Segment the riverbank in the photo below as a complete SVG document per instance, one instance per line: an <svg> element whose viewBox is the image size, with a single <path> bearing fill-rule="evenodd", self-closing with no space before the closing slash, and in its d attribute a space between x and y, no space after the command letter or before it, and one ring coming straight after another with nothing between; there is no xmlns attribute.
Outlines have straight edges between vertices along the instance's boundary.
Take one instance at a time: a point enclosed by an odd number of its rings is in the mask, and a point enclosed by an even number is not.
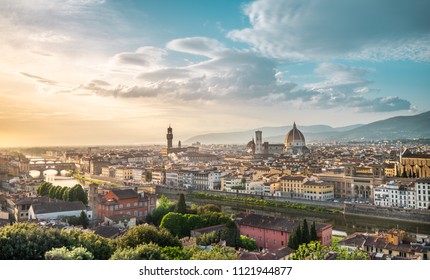
<svg viewBox="0 0 430 280"><path fill-rule="evenodd" d="M194 192L187 195L192 198L199 199L222 201L226 201L240 204L248 206L268 207L273 208L292 209L305 210L313 212L328 213L341 213L342 211L338 209L330 208L326 208L318 206L308 205L291 202L285 201L277 201L269 199L259 199L250 197L246 198L241 197L229 196L217 194L212 194L201 192Z"/></svg>

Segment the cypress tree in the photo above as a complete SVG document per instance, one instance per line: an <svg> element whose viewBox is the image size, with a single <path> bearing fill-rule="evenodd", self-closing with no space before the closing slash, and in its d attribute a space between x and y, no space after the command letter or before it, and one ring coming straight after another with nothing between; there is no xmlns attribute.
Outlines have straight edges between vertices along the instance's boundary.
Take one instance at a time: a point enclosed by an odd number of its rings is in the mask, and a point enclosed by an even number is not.
<svg viewBox="0 0 430 280"><path fill-rule="evenodd" d="M316 241L318 240L316 228L315 221L314 221L311 226L310 231L310 241Z"/></svg>
<svg viewBox="0 0 430 280"><path fill-rule="evenodd" d="M306 244L310 242L310 233L306 218L305 220L304 218L303 223L301 228L302 236L302 243L306 243Z"/></svg>
<svg viewBox="0 0 430 280"><path fill-rule="evenodd" d="M184 194L180 194L179 200L178 201L175 207L174 212L180 213L182 214L186 214L186 206Z"/></svg>

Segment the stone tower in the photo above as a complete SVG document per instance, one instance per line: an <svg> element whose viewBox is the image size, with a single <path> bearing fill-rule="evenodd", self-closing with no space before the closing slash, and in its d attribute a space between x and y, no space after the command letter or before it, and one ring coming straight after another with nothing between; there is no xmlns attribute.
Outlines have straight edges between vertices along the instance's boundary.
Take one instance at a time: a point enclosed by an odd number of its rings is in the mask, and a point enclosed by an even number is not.
<svg viewBox="0 0 430 280"><path fill-rule="evenodd" d="M93 213L92 219L97 219L98 217L98 185L96 184L90 184L88 194L88 206L92 209Z"/></svg>
<svg viewBox="0 0 430 280"><path fill-rule="evenodd" d="M169 149L173 147L172 144L173 137L172 128L171 129L170 124L167 130L167 136L166 134L167 140L167 148Z"/></svg>
<svg viewBox="0 0 430 280"><path fill-rule="evenodd" d="M258 130L256 131L255 132L255 153L257 154L261 154L262 152L262 131Z"/></svg>

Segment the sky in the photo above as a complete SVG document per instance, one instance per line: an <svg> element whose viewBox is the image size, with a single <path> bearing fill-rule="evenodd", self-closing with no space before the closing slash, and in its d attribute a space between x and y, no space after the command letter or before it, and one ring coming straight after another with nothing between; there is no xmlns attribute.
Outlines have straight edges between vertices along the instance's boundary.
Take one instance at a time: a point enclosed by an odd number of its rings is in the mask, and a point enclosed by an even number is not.
<svg viewBox="0 0 430 280"><path fill-rule="evenodd" d="M430 110L430 0L327 0L257 0L253 1L225 0L156 0L116 0L0 0L0 147L152 144L165 143L167 127L172 125L175 143L201 133L241 131L265 126L302 125L326 124L335 127L367 123L399 115L414 115Z"/></svg>

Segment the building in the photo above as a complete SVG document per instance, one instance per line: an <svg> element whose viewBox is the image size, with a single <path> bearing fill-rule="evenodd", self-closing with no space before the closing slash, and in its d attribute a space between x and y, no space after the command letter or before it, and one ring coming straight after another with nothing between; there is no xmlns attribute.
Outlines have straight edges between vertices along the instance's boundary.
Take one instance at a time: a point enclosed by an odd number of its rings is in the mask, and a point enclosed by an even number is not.
<svg viewBox="0 0 430 280"><path fill-rule="evenodd" d="M287 154L296 155L309 153L309 149L306 146L305 138L301 131L297 129L296 124L294 121L293 128L286 134L285 139L285 153Z"/></svg>
<svg viewBox="0 0 430 280"><path fill-rule="evenodd" d="M267 216L247 213L244 217L236 217L236 224L242 235L255 239L257 244L257 247L261 249L278 249L287 246L289 237L301 224L301 222L296 220L289 220L284 218ZM332 242L332 225L328 224L316 224L317 235L320 242L325 246L331 246Z"/></svg>
<svg viewBox="0 0 430 280"><path fill-rule="evenodd" d="M344 164L344 173L325 173L315 174L319 179L333 184L334 188L334 194L335 198L343 198L367 200L371 201L374 197L374 187L385 184L385 176L383 167L379 165L365 166L358 166L354 164Z"/></svg>
<svg viewBox="0 0 430 280"><path fill-rule="evenodd" d="M416 209L419 209L423 210L430 209L430 178L420 178L422 179L418 179L415 181L416 201Z"/></svg>
<svg viewBox="0 0 430 280"><path fill-rule="evenodd" d="M221 181L220 173L215 171L204 171L200 172L194 173L194 188L201 190L209 190L220 189Z"/></svg>
<svg viewBox="0 0 430 280"><path fill-rule="evenodd" d="M92 219L92 210L88 208L80 201L57 201L55 202L39 204L32 204L28 211L28 220L50 220L59 219L70 216L80 217L82 211L86 214L89 219Z"/></svg>
<svg viewBox="0 0 430 280"><path fill-rule="evenodd" d="M259 130L255 131L255 142L254 138L248 142L247 147L252 154L261 155L288 154L293 155L306 154L310 152L306 145L304 136L301 131L297 129L295 122L294 121L293 128L286 134L284 144L269 144L269 142L263 142L262 137L262 131Z"/></svg>
<svg viewBox="0 0 430 280"><path fill-rule="evenodd" d="M428 260L430 247L428 243L424 242L420 242L415 238L408 236L404 230L393 229L385 233L375 233L371 234L367 233L354 233L338 243L341 248L345 248L350 251L359 250L365 251L370 255L372 259L403 259Z"/></svg>
<svg viewBox="0 0 430 280"><path fill-rule="evenodd" d="M426 178L430 177L430 154L414 154L407 148L400 157L400 161L398 165L398 169L399 173L398 176L404 177L415 178Z"/></svg>
<svg viewBox="0 0 430 280"><path fill-rule="evenodd" d="M406 185L397 183L393 181L385 184L375 187L374 192L374 205L378 206L389 207L412 208L416 208L416 193L415 186L411 185L411 186Z"/></svg>
<svg viewBox="0 0 430 280"><path fill-rule="evenodd" d="M162 169L156 169L151 172L152 179L152 183L155 184L161 185L166 183L165 178L165 171Z"/></svg>
<svg viewBox="0 0 430 280"><path fill-rule="evenodd" d="M126 214L136 218L139 221L143 221L147 215L153 211L156 207L157 200L156 196L151 194L145 193L138 193L132 189L113 189L103 196L98 203L98 214L100 218L108 217L119 214Z"/></svg>
<svg viewBox="0 0 430 280"><path fill-rule="evenodd" d="M170 187L174 187L175 188L179 186L179 171L169 170L171 171L166 171L166 176L165 174L166 180L166 185Z"/></svg>
<svg viewBox="0 0 430 280"><path fill-rule="evenodd" d="M281 194L280 196L292 198L303 198L304 194L303 183L306 177L302 176L282 176L280 179L280 188Z"/></svg>
<svg viewBox="0 0 430 280"><path fill-rule="evenodd" d="M115 178L119 180L128 180L132 179L133 171L132 169L125 167L118 167L116 168L115 169Z"/></svg>
<svg viewBox="0 0 430 280"><path fill-rule="evenodd" d="M325 201L326 200L334 199L334 189L333 184L329 183L330 182L318 181L306 181L303 185L303 197L304 199L313 200Z"/></svg>

